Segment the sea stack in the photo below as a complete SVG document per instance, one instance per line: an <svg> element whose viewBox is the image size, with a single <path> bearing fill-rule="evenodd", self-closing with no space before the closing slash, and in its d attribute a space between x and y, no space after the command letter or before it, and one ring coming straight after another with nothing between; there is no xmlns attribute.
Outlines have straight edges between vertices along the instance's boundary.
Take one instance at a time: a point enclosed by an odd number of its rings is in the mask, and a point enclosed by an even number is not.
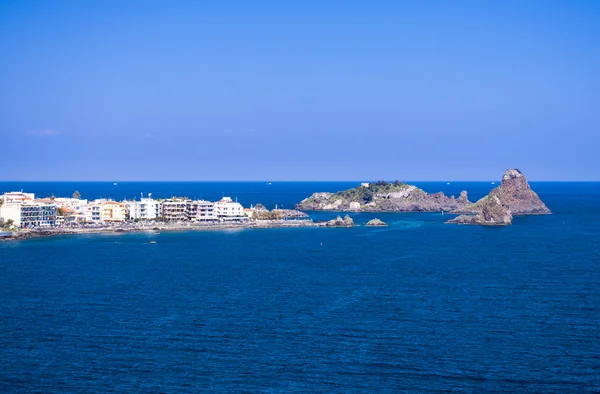
<svg viewBox="0 0 600 394"><path fill-rule="evenodd" d="M453 211L450 213L465 214L448 221L448 223L492 225L508 225L512 223L512 216L550 214L550 211L535 192L530 187L524 174L517 169L509 169L504 174L502 180L501 185L494 189L485 197L481 199L474 204L469 205L464 208Z"/></svg>
<svg viewBox="0 0 600 394"><path fill-rule="evenodd" d="M375 226L373 227L380 226L387 226L387 224L379 219L378 218L374 218L366 223L366 226Z"/></svg>

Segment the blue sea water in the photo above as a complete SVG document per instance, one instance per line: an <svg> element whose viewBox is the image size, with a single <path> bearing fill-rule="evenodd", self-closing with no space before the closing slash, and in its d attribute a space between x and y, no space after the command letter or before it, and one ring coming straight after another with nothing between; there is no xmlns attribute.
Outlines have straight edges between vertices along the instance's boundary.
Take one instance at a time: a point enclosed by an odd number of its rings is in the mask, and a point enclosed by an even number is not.
<svg viewBox="0 0 600 394"><path fill-rule="evenodd" d="M600 386L600 183L531 183L554 215L516 218L512 227L488 228L442 224L449 217L436 213L353 215L358 224L377 216L391 225L386 228L315 228L161 233L59 237L0 243L0 391L57 393L154 392L374 392L453 391L599 392ZM290 207L316 190L330 191L356 185L350 183L121 183L0 183L0 190L26 189L42 195L70 195L76 188L86 197L133 197L144 191L160 198L171 194L214 199L225 192L245 204L258 203ZM428 191L457 195L464 187L474 201L494 187L488 183L417 183ZM330 218L334 213L318 213L315 218Z"/></svg>

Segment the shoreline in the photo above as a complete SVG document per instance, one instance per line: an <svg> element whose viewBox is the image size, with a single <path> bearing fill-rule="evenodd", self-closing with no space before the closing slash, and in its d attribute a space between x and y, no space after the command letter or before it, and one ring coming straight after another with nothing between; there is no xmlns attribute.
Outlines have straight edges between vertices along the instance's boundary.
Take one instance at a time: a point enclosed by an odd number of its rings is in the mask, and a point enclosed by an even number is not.
<svg viewBox="0 0 600 394"><path fill-rule="evenodd" d="M142 225L130 224L122 224L99 227L63 227L27 229L21 229L18 231L14 231L12 235L8 237L0 237L0 242L7 241L14 241L56 236L67 235L108 234L122 234L148 232L214 231L236 229L263 229L286 228L334 227L343 227L347 228L353 226L326 226L327 222L315 222L312 220L277 220L275 221L260 221L237 223L208 223L202 224L180 223L155 223Z"/></svg>

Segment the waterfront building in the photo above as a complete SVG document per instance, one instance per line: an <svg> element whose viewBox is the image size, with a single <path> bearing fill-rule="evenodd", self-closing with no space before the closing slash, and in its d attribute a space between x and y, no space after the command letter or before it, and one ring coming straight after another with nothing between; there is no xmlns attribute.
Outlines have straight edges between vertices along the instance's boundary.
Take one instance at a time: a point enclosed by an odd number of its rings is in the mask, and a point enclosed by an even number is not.
<svg viewBox="0 0 600 394"><path fill-rule="evenodd" d="M179 198L173 198L165 200L160 203L160 210L161 216L164 220L168 222L181 221L185 221L189 220L188 210L189 210L188 206L191 201L187 199Z"/></svg>
<svg viewBox="0 0 600 394"><path fill-rule="evenodd" d="M189 202L188 209L188 216L189 220L196 221L212 221L216 220L214 213L214 204L215 203L203 200L198 200Z"/></svg>
<svg viewBox="0 0 600 394"><path fill-rule="evenodd" d="M85 222L90 223L101 223L101 209L102 205L106 200L95 200L94 202L90 203L86 206L84 214L85 216Z"/></svg>
<svg viewBox="0 0 600 394"><path fill-rule="evenodd" d="M123 222L127 219L128 213L126 204L114 201L106 201L100 205L100 222Z"/></svg>
<svg viewBox="0 0 600 394"><path fill-rule="evenodd" d="M151 192L146 199L142 195L140 201L130 201L126 202L128 209L129 215L129 219L138 219L147 220L156 219L160 214L160 203L157 201L151 198Z"/></svg>
<svg viewBox="0 0 600 394"><path fill-rule="evenodd" d="M35 201L23 200L19 202L3 203L0 207L0 217L4 223L9 220L12 220L14 226L27 228L40 227L55 226L56 224L57 208L55 204L44 201Z"/></svg>
<svg viewBox="0 0 600 394"><path fill-rule="evenodd" d="M234 221L245 220L248 218L246 217L242 205L237 202L233 202L230 197L223 197L222 199L214 203L214 213L217 218L222 221Z"/></svg>

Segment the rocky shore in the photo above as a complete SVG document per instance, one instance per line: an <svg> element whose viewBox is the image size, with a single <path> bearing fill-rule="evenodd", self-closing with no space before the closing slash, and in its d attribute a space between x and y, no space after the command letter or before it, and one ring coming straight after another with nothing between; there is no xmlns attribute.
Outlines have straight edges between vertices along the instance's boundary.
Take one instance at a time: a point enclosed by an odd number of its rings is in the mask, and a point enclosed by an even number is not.
<svg viewBox="0 0 600 394"><path fill-rule="evenodd" d="M309 219L297 220L258 220L242 222L216 223L187 223L183 222L177 223L127 223L97 226L57 227L30 229L20 229L12 232L11 236L0 237L0 241L19 240L42 237L65 235L108 234L124 234L138 232L161 233L159 232L189 231L212 231L238 229L294 228L305 227L349 227L354 224L352 219L347 216L346 219L336 218L327 222L319 223Z"/></svg>
<svg viewBox="0 0 600 394"><path fill-rule="evenodd" d="M464 208L472 204L468 199L467 192L463 190L458 198L445 196L442 192L429 194L413 185L398 182L390 183L380 181L376 183L361 186L336 193L318 192L303 200L295 207L299 210L310 211L373 212L438 212L443 211L448 212Z"/></svg>
<svg viewBox="0 0 600 394"><path fill-rule="evenodd" d="M513 216L531 215L550 214L551 212L538 196L531 188L526 178L522 172L517 169L509 169L504 173L501 184L487 195L475 203L451 212L452 213L463 214L446 222L448 223L467 224L473 224L491 226L503 226L512 224Z"/></svg>

